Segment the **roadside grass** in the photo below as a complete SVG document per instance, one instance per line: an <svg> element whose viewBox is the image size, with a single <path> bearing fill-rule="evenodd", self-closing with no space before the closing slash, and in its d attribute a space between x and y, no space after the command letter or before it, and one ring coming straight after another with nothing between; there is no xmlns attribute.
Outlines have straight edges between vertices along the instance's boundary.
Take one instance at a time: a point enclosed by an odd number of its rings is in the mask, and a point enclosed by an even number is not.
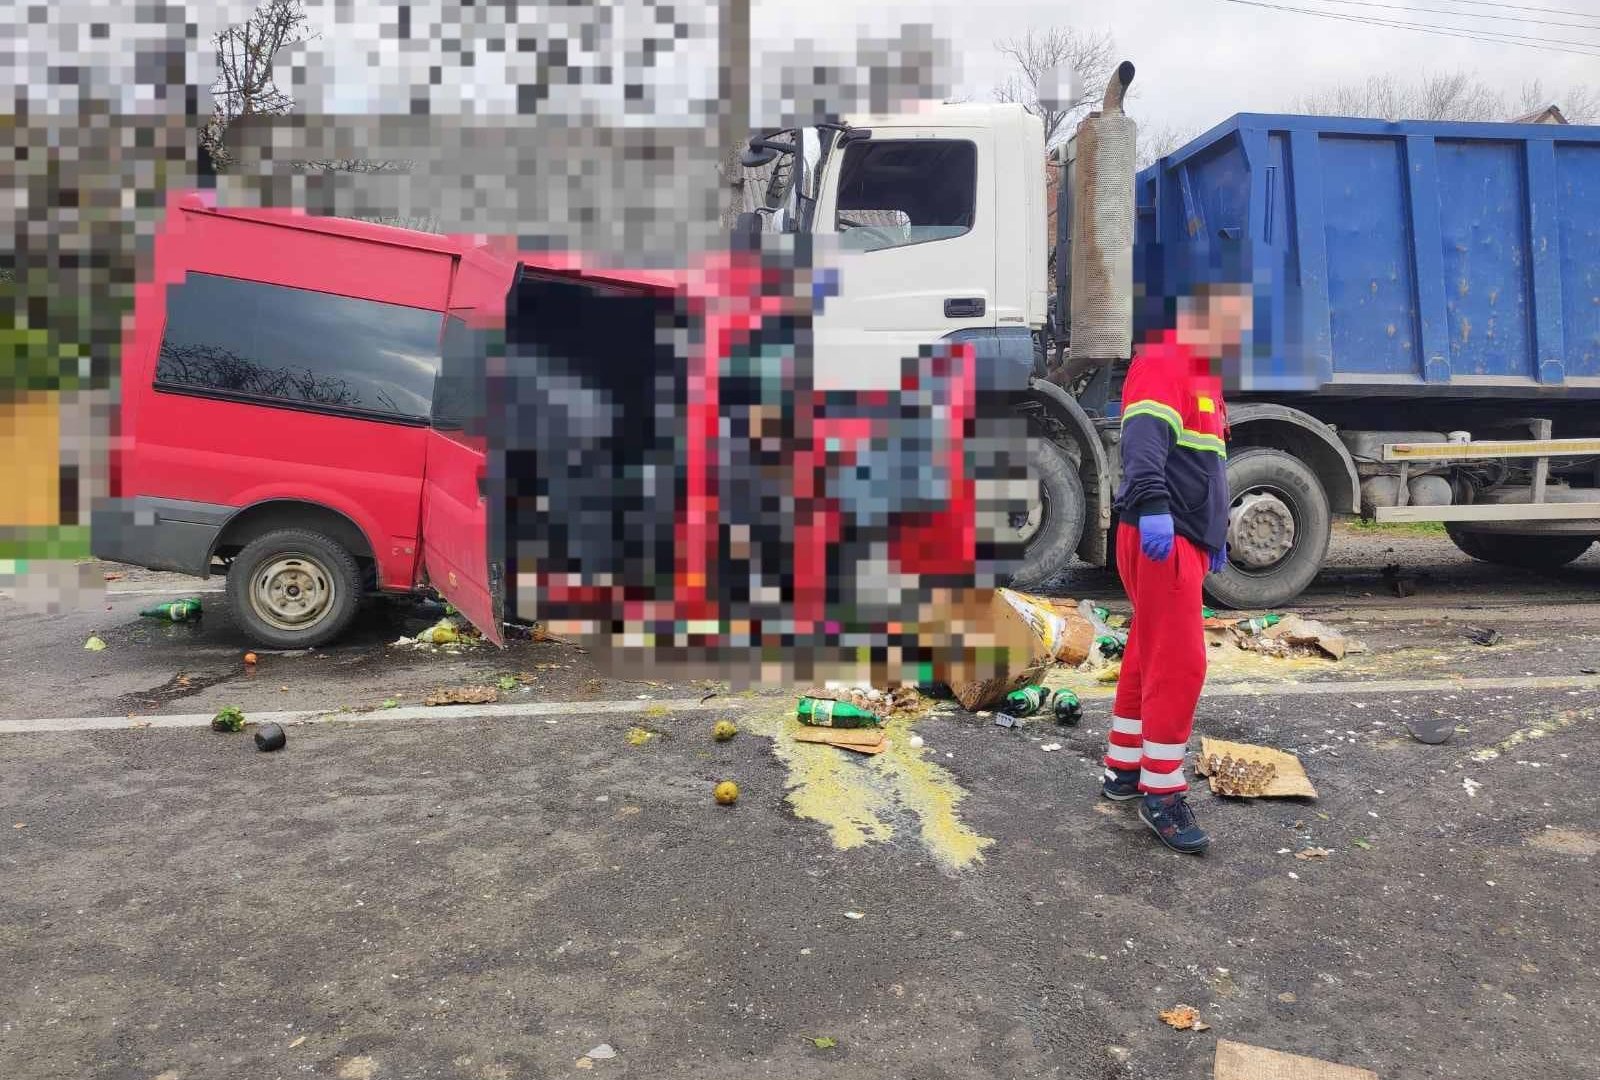
<svg viewBox="0 0 1600 1080"><path fill-rule="evenodd" d="M1353 531L1367 533L1411 535L1444 536L1446 532L1445 524L1441 522L1417 522L1383 523L1363 518L1347 519L1344 524Z"/></svg>

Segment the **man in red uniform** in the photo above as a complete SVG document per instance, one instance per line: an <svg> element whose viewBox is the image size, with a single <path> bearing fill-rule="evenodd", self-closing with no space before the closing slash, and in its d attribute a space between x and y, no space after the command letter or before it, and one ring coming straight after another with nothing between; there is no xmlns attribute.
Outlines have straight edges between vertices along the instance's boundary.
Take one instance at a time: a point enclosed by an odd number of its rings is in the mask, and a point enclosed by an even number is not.
<svg viewBox="0 0 1600 1080"><path fill-rule="evenodd" d="M1206 669L1201 590L1204 576L1225 567L1229 496L1225 468L1227 427L1220 374L1221 359L1235 354L1252 318L1248 290L1232 286L1209 288L1180 301L1176 327L1136 351L1122 394L1122 482L1114 505L1121 519L1116 540L1117 568L1135 609L1116 694L1102 794L1117 801L1142 798L1139 815L1168 848L1187 853L1202 853L1210 843L1186 802L1185 754Z"/></svg>

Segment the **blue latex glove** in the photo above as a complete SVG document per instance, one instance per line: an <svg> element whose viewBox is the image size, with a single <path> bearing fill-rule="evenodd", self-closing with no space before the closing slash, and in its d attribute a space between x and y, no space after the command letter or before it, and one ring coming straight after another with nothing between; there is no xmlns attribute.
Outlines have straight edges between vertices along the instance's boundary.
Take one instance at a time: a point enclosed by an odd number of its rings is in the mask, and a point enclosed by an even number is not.
<svg viewBox="0 0 1600 1080"><path fill-rule="evenodd" d="M1153 561L1164 561L1171 553L1175 537L1173 520L1170 514L1145 515L1139 519L1140 546L1144 554Z"/></svg>
<svg viewBox="0 0 1600 1080"><path fill-rule="evenodd" d="M1222 572L1228 566L1228 548L1225 542L1222 548L1210 554L1209 573L1213 574Z"/></svg>

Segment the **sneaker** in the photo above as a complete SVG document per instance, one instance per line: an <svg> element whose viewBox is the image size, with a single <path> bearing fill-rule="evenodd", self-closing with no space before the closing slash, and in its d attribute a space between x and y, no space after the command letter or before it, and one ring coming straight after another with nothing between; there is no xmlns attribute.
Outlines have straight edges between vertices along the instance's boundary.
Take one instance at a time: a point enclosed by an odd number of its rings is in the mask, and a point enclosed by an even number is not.
<svg viewBox="0 0 1600 1080"><path fill-rule="evenodd" d="M1104 778L1101 791L1103 797L1116 801L1127 801L1138 798L1140 794L1138 786L1139 770L1120 770L1107 766L1103 774Z"/></svg>
<svg viewBox="0 0 1600 1080"><path fill-rule="evenodd" d="M1210 838L1198 825L1183 792L1165 795L1147 795L1139 807L1139 816L1166 846L1181 853L1201 854L1209 847Z"/></svg>

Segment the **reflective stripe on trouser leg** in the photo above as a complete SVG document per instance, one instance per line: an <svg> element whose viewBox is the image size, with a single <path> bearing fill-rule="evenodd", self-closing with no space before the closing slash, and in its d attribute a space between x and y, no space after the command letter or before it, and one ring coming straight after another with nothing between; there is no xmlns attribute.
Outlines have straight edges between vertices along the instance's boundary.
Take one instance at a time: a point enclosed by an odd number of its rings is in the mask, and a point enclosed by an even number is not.
<svg viewBox="0 0 1600 1080"><path fill-rule="evenodd" d="M1146 741L1143 746L1143 753L1139 786L1141 791L1150 794L1165 794L1188 790L1183 769L1187 744L1169 744Z"/></svg>
<svg viewBox="0 0 1600 1080"><path fill-rule="evenodd" d="M1104 763L1110 768L1129 771L1139 768L1142 758L1141 721L1118 716L1113 716Z"/></svg>

